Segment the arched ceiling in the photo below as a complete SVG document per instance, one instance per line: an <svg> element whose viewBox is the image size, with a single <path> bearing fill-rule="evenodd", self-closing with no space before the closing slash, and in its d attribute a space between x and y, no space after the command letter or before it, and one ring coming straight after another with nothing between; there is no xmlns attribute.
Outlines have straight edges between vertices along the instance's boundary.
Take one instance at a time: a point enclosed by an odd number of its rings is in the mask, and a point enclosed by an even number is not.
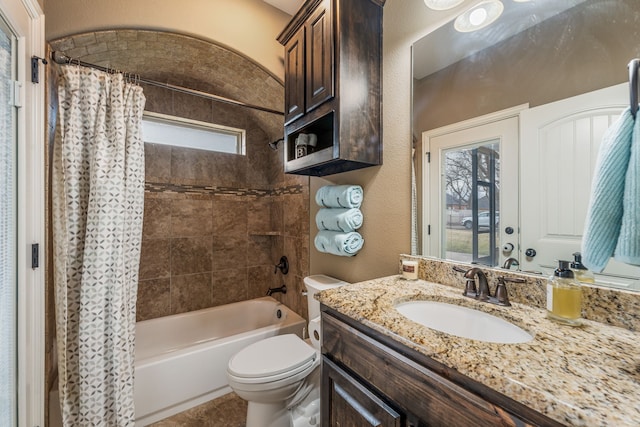
<svg viewBox="0 0 640 427"><path fill-rule="evenodd" d="M284 106L284 89L282 83L254 62L235 52L215 44L189 36L161 31L128 29L118 29L92 32L68 36L50 41L52 50L61 51L72 58L137 74L145 78L175 85L182 86L248 103L282 111ZM248 110L258 125L272 138L277 139L283 134L283 116L252 110Z"/></svg>

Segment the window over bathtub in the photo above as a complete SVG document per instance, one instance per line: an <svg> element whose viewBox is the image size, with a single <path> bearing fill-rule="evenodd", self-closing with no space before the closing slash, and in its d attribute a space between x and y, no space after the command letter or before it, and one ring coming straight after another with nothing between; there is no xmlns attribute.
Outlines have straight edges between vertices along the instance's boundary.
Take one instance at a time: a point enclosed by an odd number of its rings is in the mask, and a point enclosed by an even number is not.
<svg viewBox="0 0 640 427"><path fill-rule="evenodd" d="M143 139L145 143L159 144L241 155L246 155L246 130L173 116L145 111L143 115L142 128Z"/></svg>

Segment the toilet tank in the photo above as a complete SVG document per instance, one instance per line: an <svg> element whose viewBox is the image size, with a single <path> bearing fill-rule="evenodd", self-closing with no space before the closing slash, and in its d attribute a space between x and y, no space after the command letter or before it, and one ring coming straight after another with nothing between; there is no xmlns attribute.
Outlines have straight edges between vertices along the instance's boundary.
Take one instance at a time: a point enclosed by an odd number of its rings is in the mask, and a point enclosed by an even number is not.
<svg viewBox="0 0 640 427"><path fill-rule="evenodd" d="M310 320L320 316L320 303L313 297L317 292L342 286L349 284L350 283L325 275L313 275L304 278L304 283L307 291L308 307L308 314Z"/></svg>

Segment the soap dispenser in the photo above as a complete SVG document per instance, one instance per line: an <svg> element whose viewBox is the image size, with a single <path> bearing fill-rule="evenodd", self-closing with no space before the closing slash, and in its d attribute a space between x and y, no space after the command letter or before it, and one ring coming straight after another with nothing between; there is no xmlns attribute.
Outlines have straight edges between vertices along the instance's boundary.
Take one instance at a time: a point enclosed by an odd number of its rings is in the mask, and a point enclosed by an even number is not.
<svg viewBox="0 0 640 427"><path fill-rule="evenodd" d="M574 274L576 280L580 282L584 283L595 284L595 279L594 274L583 265L581 261L582 257L580 252L573 253L574 259L570 267Z"/></svg>
<svg viewBox="0 0 640 427"><path fill-rule="evenodd" d="M559 266L554 272L553 276L549 278L547 286L547 317L555 321L572 326L577 326L581 324L581 314L582 292L580 285L575 279L573 271L571 270L569 261L559 261Z"/></svg>

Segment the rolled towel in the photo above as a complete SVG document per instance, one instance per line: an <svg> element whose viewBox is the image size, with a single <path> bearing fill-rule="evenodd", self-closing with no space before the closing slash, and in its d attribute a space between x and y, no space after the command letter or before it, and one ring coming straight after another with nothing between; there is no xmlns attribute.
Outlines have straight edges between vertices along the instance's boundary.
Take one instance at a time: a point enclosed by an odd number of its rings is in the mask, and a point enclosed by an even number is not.
<svg viewBox="0 0 640 427"><path fill-rule="evenodd" d="M329 208L360 208L363 198L363 190L361 186L357 185L331 185L322 187L316 192L316 202L318 206Z"/></svg>
<svg viewBox="0 0 640 427"><path fill-rule="evenodd" d="M316 215L316 225L319 230L326 230L346 232L354 231L360 228L363 222L363 216L359 208L354 208L349 209L345 208L341 208L331 209L321 208Z"/></svg>
<svg viewBox="0 0 640 427"><path fill-rule="evenodd" d="M590 201L585 223L585 227L582 242L583 263L594 272L601 272L606 266L610 258L614 255L614 251L618 242L623 213L623 200L625 184L625 178L629 162L634 119L628 107L616 122L608 129L603 138L599 151L592 182Z"/></svg>
<svg viewBox="0 0 640 427"><path fill-rule="evenodd" d="M339 232L322 230L318 232L314 240L314 243L317 250L321 252L328 253L340 256L354 256L363 248L364 240L360 234L356 232L343 233Z"/></svg>

